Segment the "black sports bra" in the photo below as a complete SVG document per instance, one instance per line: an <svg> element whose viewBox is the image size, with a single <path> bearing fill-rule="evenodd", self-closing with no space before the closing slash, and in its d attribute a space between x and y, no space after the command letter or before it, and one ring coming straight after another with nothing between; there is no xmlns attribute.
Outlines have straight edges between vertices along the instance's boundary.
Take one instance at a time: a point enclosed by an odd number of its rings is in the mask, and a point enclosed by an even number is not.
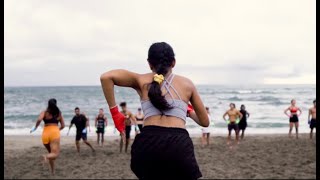
<svg viewBox="0 0 320 180"><path fill-rule="evenodd" d="M136 116L136 120L139 121L143 121L144 118L137 118Z"/></svg>
<svg viewBox="0 0 320 180"><path fill-rule="evenodd" d="M45 124L58 124L59 122L57 118L55 117L50 118L52 119L46 119L44 116L43 120Z"/></svg>

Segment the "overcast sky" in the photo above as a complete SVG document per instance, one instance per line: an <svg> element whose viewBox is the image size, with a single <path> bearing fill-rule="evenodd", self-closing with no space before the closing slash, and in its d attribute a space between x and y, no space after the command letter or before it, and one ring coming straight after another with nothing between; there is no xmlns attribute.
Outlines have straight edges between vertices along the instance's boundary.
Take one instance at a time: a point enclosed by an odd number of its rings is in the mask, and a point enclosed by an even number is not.
<svg viewBox="0 0 320 180"><path fill-rule="evenodd" d="M165 41L173 47L176 55L176 61L175 73L189 77L197 84L229 84L233 83L260 84L316 84L316 0L187 0L135 1L97 0L93 1L77 0L30 0L26 1L12 0L4 0L4 80L5 86L83 85L100 85L99 77L105 71L116 68L122 68L141 73L150 72L146 59L149 46L154 42Z"/></svg>

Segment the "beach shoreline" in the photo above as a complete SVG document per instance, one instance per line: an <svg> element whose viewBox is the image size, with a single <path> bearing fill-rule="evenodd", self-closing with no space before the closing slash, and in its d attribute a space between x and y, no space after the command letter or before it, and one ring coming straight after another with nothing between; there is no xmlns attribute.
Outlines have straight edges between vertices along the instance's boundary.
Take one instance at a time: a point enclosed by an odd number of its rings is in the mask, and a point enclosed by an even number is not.
<svg viewBox="0 0 320 180"><path fill-rule="evenodd" d="M214 136L210 138L211 142L209 146L202 148L201 145L200 137L192 137L194 145L196 158L204 179L237 178L273 178L278 179L283 178L316 179L316 139L309 140L309 134L300 134L300 139L289 139L287 134L282 134L248 135L238 146L234 146L231 150L226 144L226 135L222 136ZM81 153L80 157L76 154L76 150L74 142L74 136L61 137L61 152L59 157L56 162L57 165L55 177L50 175L47 167L41 166L40 155L47 153L41 142L41 136L16 136L4 136L4 179L10 179L14 178L33 179L45 178L48 179L54 178L82 179L86 178L103 179L110 179L136 178L130 168L130 153L131 147L129 146L128 153L119 153L119 138L115 137L106 137L105 147L99 147L97 146L95 137L89 137L89 140L96 149L96 153L92 154L91 150L81 142Z"/></svg>

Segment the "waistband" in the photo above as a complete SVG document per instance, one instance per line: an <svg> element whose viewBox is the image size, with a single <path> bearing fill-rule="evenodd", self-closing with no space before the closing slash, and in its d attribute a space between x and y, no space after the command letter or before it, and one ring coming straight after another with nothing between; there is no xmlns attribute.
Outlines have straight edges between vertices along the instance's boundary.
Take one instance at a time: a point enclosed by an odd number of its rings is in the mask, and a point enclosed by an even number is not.
<svg viewBox="0 0 320 180"><path fill-rule="evenodd" d="M231 122L227 125L237 125L237 123L235 122Z"/></svg>
<svg viewBox="0 0 320 180"><path fill-rule="evenodd" d="M141 131L144 133L145 133L160 134L166 133L173 134L182 134L189 135L189 134L187 130L183 128L169 127L156 126L152 125L146 125L148 126L144 126Z"/></svg>
<svg viewBox="0 0 320 180"><path fill-rule="evenodd" d="M59 127L60 126L56 125L51 124L53 125L49 124L51 125L46 125L45 124L44 129L59 129Z"/></svg>

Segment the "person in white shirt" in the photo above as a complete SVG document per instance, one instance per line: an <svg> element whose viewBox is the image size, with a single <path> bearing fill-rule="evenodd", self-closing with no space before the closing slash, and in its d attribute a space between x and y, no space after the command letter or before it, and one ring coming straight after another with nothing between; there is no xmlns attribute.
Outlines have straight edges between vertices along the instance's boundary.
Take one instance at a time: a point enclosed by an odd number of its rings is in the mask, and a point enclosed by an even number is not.
<svg viewBox="0 0 320 180"><path fill-rule="evenodd" d="M209 145L210 133L210 124L209 125L208 127L202 127L202 147L206 146L204 145ZM209 107L206 107L207 115L208 113L209 123L211 123L213 123L210 121L212 121L209 110Z"/></svg>

